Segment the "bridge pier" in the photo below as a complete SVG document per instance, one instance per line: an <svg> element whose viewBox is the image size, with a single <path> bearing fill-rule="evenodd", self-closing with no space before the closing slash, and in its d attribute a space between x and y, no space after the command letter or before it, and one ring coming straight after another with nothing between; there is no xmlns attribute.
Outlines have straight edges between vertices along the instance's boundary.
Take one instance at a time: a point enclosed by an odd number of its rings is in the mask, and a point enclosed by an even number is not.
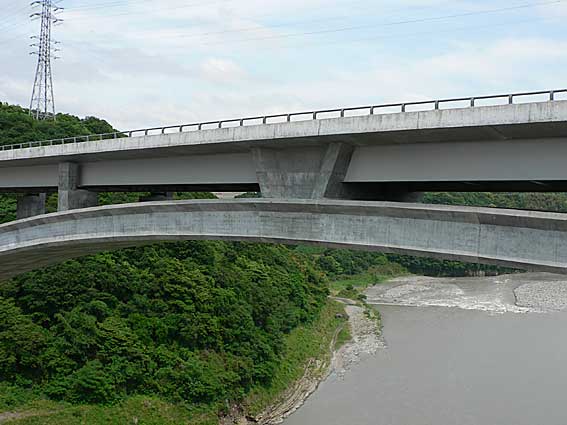
<svg viewBox="0 0 567 425"><path fill-rule="evenodd" d="M348 169L353 151L351 146L341 143L333 143L325 147L303 147L299 149L288 149L256 148L252 149L253 158L256 165L256 173L262 196L266 198L291 199L321 199L325 198L340 199L349 199L348 187L342 183Z"/></svg>
<svg viewBox="0 0 567 425"><path fill-rule="evenodd" d="M44 214L45 214L46 210L46 200L47 196L46 193L41 193L39 194L27 194L23 196L18 198L17 203L17 219L22 219Z"/></svg>
<svg viewBox="0 0 567 425"><path fill-rule="evenodd" d="M96 192L92 192L87 190L79 189L80 181L80 168L79 164L68 162L59 163L58 208L59 211L63 211L98 206L98 197Z"/></svg>

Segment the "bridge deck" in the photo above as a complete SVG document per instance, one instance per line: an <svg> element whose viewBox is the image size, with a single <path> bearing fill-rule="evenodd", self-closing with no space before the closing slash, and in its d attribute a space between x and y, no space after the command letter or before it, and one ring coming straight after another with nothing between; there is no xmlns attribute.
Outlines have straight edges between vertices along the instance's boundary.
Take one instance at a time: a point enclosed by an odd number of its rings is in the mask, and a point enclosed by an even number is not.
<svg viewBox="0 0 567 425"><path fill-rule="evenodd" d="M86 143L82 137L66 139L65 143L59 140L18 145L0 149L0 167L14 166L15 162L29 164L44 164L67 160L85 162L106 159L127 159L145 157L246 152L253 146L267 146L277 148L300 145L308 147L340 141L358 146L466 141L516 140L521 139L567 137L567 100L453 109L368 115L240 126L180 132L178 127L158 133L134 137L112 138L99 140L94 136Z"/></svg>
<svg viewBox="0 0 567 425"><path fill-rule="evenodd" d="M60 163L80 164L75 188L92 192L109 191L261 191L266 194L276 186L283 198L309 198L313 192L313 183L323 172L325 153L332 144L344 146L341 165L327 176L340 180L345 192L356 193L350 199L399 199L380 195L442 190L473 191L567 191L567 168L563 165L567 152L567 100L557 100L557 93L567 91L539 92L552 101L513 104L515 96L505 96L506 105L465 107L444 110L442 101L432 102L434 110L410 111L408 105L399 105L404 113L378 113L378 107L304 113L284 115L284 122L273 122L264 117L141 131L139 137L119 137L125 134L80 138L33 143L0 148L0 191L33 193L57 191L60 186ZM456 99L449 102L474 103L471 99ZM140 132L128 132L133 136L138 136ZM361 111L363 115L347 116Z"/></svg>

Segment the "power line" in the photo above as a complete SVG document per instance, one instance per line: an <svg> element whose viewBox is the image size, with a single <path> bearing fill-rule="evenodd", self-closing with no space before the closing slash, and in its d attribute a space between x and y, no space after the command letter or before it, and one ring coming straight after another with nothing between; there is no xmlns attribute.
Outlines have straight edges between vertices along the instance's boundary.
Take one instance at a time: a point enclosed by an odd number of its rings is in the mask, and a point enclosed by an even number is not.
<svg viewBox="0 0 567 425"><path fill-rule="evenodd" d="M554 0L552 1L531 3L515 6L471 12L416 19L411 19L380 24L370 24L312 31L305 32L284 34L236 40L229 42L217 42L203 43L203 45L234 44L257 41L292 38L296 37L336 33L356 31L363 29L370 29L378 27L386 27L419 23L423 23L454 19L458 18L499 13L515 10L554 5L561 3L565 3L566 0Z"/></svg>
<svg viewBox="0 0 567 425"><path fill-rule="evenodd" d="M0 19L0 30L4 27L9 27L18 26L19 24L18 22L14 22L14 19L20 18L23 16L19 16L20 12L28 11L29 10L29 6L24 7L26 8L19 9L12 14L11 16L9 15L3 15L2 19Z"/></svg>
<svg viewBox="0 0 567 425"><path fill-rule="evenodd" d="M238 0L211 0L204 2L194 2L176 6L153 8L161 11L178 10L189 8L206 7L223 4L228 4L237 2ZM69 11L75 11L103 9L106 9L105 3L99 3L99 4L80 6L66 9ZM126 16L139 15L147 15L148 11L130 11L114 14L106 14L101 16L101 18ZM365 0L334 0L340 3L344 2L350 5L362 2ZM74 18L74 20L91 20L93 16L82 17ZM153 0L139 0L136 4L136 6L143 2L153 2ZM117 4L113 7L120 6L128 6L128 4ZM119 1L110 3L120 3ZM274 15L266 15L270 17Z"/></svg>
<svg viewBox="0 0 567 425"><path fill-rule="evenodd" d="M26 7L18 8L12 8L4 9L2 19L1 17L0 22L7 21L11 20L10 19L10 15L16 16L19 13L29 9L29 5L24 6Z"/></svg>
<svg viewBox="0 0 567 425"><path fill-rule="evenodd" d="M474 30L485 30L495 28L509 27L515 25L539 22L549 22L554 21L558 18L529 18L527 19L517 20L510 22L505 22L494 24L463 26L446 30L423 31L400 34L382 34L366 37L354 39L349 39L313 42L303 42L299 45L295 44L286 46L279 45L279 46L260 47L257 49L270 50L282 48L285 49L309 48L307 47L345 44L379 40L400 39L406 39L428 35L445 34L456 33ZM84 47L84 43L76 43L70 42L69 44L79 47ZM178 57L177 55L173 56L169 55L160 55L160 57ZM86 51L82 50L83 54Z"/></svg>
<svg viewBox="0 0 567 425"><path fill-rule="evenodd" d="M205 46L212 45L234 44L258 41L285 39L308 36L357 31L365 29L373 29L379 27L388 27L420 23L424 23L491 14L500 13L537 7L551 6L563 3L567 0L555 0L551 1L536 2L507 7L460 13L424 18L407 19L393 22L387 22L380 24L368 24L311 31L256 37L226 41L206 42L200 44ZM159 36L162 38L193 38L206 37L214 35L230 34L257 31L262 30L266 28L240 28L236 29L190 34L173 34ZM179 6L172 8L172 10L203 5L203 3L192 3L187 5ZM323 18L307 22L321 22L335 20L339 18ZM145 13L143 12L133 12L115 15L106 15L102 17L103 19L109 17L127 15L134 13ZM267 27L268 29L272 28L289 26L289 23L284 23L272 25ZM230 2L235 0L225 0L220 3ZM210 1L207 5L211 5Z"/></svg>
<svg viewBox="0 0 567 425"><path fill-rule="evenodd" d="M277 46L280 48L297 49L298 47L302 48L332 45L346 44L380 40L388 40L393 39L397 40L404 39L409 39L417 37L464 32L474 30L484 30L496 28L509 27L511 23L515 25L539 22L548 22L556 20L556 18L527 18L529 19L518 20L511 22L506 22L493 24L465 26L443 30L423 31L393 35L383 34L355 39L350 39L304 43L299 46L296 44L288 46ZM263 48L272 50L275 47L271 46Z"/></svg>
<svg viewBox="0 0 567 425"><path fill-rule="evenodd" d="M179 10L188 8L192 8L209 6L217 4L224 4L224 3L236 1L237 0L220 0L216 1L200 2L186 4L177 6L167 7L160 7L159 10ZM123 12L115 14L108 14L101 16L105 18L108 17L130 16L135 15L146 15L149 13L146 11L131 11L127 12ZM73 11L78 10L79 12L83 10L87 10L106 9L106 7L101 5L94 5L92 6L85 6L82 8L70 8L69 11ZM82 17L74 18L74 20L86 19L90 20L93 16ZM151 1L149 0L142 0L145 1Z"/></svg>

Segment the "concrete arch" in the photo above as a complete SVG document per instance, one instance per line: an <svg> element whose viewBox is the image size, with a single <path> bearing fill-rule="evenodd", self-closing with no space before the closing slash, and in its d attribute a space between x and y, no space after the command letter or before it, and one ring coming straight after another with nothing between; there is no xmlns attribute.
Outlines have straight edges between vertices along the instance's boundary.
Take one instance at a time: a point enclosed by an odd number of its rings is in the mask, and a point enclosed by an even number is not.
<svg viewBox="0 0 567 425"><path fill-rule="evenodd" d="M567 215L549 213L479 208L381 202L290 200L211 200L154 202L100 207L56 213L17 221L0 226L0 281L31 270L73 258L102 251L163 241L194 240L218 240L320 245L331 247L371 250L508 266L536 270L567 273Z"/></svg>

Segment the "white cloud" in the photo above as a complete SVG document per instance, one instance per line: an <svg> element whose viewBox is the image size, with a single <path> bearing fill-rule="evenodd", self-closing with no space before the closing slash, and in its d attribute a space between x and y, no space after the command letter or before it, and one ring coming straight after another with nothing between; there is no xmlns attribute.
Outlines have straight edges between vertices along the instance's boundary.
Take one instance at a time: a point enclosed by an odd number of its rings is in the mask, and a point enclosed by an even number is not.
<svg viewBox="0 0 567 425"><path fill-rule="evenodd" d="M227 84L228 83L236 83L246 77L245 71L236 63L230 60L219 58L209 58L201 64L200 68L201 72L201 78L209 81Z"/></svg>

